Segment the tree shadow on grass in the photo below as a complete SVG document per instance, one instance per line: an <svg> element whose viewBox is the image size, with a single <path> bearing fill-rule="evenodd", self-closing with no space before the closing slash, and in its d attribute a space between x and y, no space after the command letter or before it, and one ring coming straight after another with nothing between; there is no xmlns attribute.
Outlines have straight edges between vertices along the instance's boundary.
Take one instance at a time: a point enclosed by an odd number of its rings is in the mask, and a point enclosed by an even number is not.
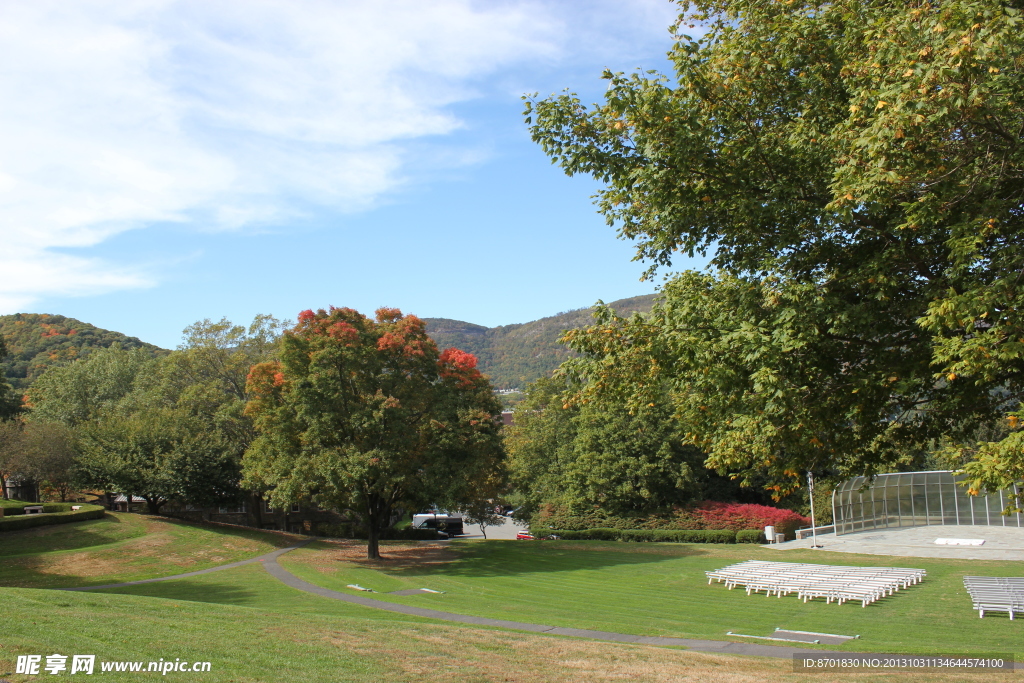
<svg viewBox="0 0 1024 683"><path fill-rule="evenodd" d="M613 543L589 541L490 541L477 543L458 544L448 553L452 556L447 561L396 563L389 567L385 565L378 567L404 577L435 575L440 572L450 576L480 577L603 569L614 566L631 565L648 565L680 558L709 555L709 551L696 544Z"/></svg>
<svg viewBox="0 0 1024 683"><path fill-rule="evenodd" d="M229 536L264 542L276 548L281 548L296 544L305 537L285 532L259 529L251 527L216 522L194 521L186 520L173 517L149 515L144 513L139 515L147 519L180 527L198 529L216 536Z"/></svg>
<svg viewBox="0 0 1024 683"><path fill-rule="evenodd" d="M185 579L112 589L89 591L91 593L100 593L196 602L248 606L259 596L257 592L233 583L205 581L190 581Z"/></svg>
<svg viewBox="0 0 1024 683"><path fill-rule="evenodd" d="M0 586L34 588L55 588L93 586L176 574L208 568L257 556L273 549L293 545L301 539L295 535L267 532L250 528L189 522L170 518L123 514L106 516L114 524L140 529L138 534L96 544L95 530L91 540L79 541L73 533L33 540L32 536L22 540L22 548L31 551L10 557L2 544L8 539L0 537L0 552L5 556L0 566ZM265 546L241 547L235 540L260 542ZM204 555L193 562L189 559L197 553ZM172 561L176 558L188 560L184 563ZM82 532L91 532L87 526ZM79 551L63 553L55 551Z"/></svg>
<svg viewBox="0 0 1024 683"><path fill-rule="evenodd" d="M145 531L139 526L137 533L133 533L122 520L115 516L109 514L99 519L78 521L14 531L4 532L0 537L0 555L10 557L19 555L71 550L107 545L143 535Z"/></svg>

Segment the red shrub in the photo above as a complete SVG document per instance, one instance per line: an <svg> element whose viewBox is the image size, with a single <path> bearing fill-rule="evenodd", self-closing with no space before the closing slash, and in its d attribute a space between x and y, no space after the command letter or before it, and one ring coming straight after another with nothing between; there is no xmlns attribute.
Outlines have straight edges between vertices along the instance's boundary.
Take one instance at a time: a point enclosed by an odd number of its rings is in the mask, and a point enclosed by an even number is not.
<svg viewBox="0 0 1024 683"><path fill-rule="evenodd" d="M691 516L700 520L706 529L727 529L739 531L745 529L762 529L770 524L775 527L777 533L784 533L791 537L796 529L810 525L810 519L789 510L754 504L725 503L710 501L705 501L697 506L685 511L682 515Z"/></svg>

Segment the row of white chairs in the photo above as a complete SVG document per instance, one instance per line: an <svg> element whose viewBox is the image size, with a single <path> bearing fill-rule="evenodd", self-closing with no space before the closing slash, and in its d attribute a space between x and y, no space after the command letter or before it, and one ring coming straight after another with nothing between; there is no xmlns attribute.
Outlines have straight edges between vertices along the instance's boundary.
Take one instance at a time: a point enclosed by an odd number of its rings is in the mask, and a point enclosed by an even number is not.
<svg viewBox="0 0 1024 683"><path fill-rule="evenodd" d="M860 601L863 607L900 589L919 583L926 575L926 570L889 567L863 567L774 562L751 560L717 570L705 572L710 584L716 580L730 589L743 584L748 595L765 591L766 596L775 595L780 598L793 592L804 602L818 598L825 598L827 604L834 600L839 604L848 601Z"/></svg>
<svg viewBox="0 0 1024 683"><path fill-rule="evenodd" d="M1014 619L1015 613L1024 612L1024 577L988 577L964 576L964 585L971 597L974 609L979 611L979 618L984 618L985 611L995 611L1008 612L1010 620Z"/></svg>

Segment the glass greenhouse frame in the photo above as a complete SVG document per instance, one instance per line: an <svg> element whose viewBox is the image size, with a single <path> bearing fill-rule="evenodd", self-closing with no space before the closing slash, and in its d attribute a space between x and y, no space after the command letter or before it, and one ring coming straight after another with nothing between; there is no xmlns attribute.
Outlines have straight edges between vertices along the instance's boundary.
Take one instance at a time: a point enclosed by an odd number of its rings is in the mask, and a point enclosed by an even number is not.
<svg viewBox="0 0 1024 683"><path fill-rule="evenodd" d="M1009 496L1003 491L974 496L958 483L963 477L955 477L951 471L927 471L876 475L872 481L862 477L855 477L840 484L833 492L833 516L837 535L864 530L932 525L981 525L1015 527L1024 527L1021 512L1003 516L1002 512L1010 502Z"/></svg>

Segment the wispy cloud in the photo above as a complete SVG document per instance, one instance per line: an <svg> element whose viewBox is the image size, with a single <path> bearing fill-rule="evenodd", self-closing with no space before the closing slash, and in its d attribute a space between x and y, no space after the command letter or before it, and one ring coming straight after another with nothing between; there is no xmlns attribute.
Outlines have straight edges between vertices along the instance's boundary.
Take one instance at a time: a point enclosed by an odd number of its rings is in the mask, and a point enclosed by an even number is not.
<svg viewBox="0 0 1024 683"><path fill-rule="evenodd" d="M596 49L628 53L630 35L664 29L671 7L657 0L622 3L381 0L238 0L213 3L195 0L79 0L73 3L38 1L6 4L0 30L0 130L0 229L5 247L0 253L0 312L26 307L39 296L95 293L150 285L154 279L136 267L106 261L89 250L122 232L170 222L211 231L283 223L311 205L341 212L364 210L403 184L417 166L415 140L450 137L465 124L451 112L451 105L486 95L490 78L523 79L517 70L531 65L569 63Z"/></svg>

